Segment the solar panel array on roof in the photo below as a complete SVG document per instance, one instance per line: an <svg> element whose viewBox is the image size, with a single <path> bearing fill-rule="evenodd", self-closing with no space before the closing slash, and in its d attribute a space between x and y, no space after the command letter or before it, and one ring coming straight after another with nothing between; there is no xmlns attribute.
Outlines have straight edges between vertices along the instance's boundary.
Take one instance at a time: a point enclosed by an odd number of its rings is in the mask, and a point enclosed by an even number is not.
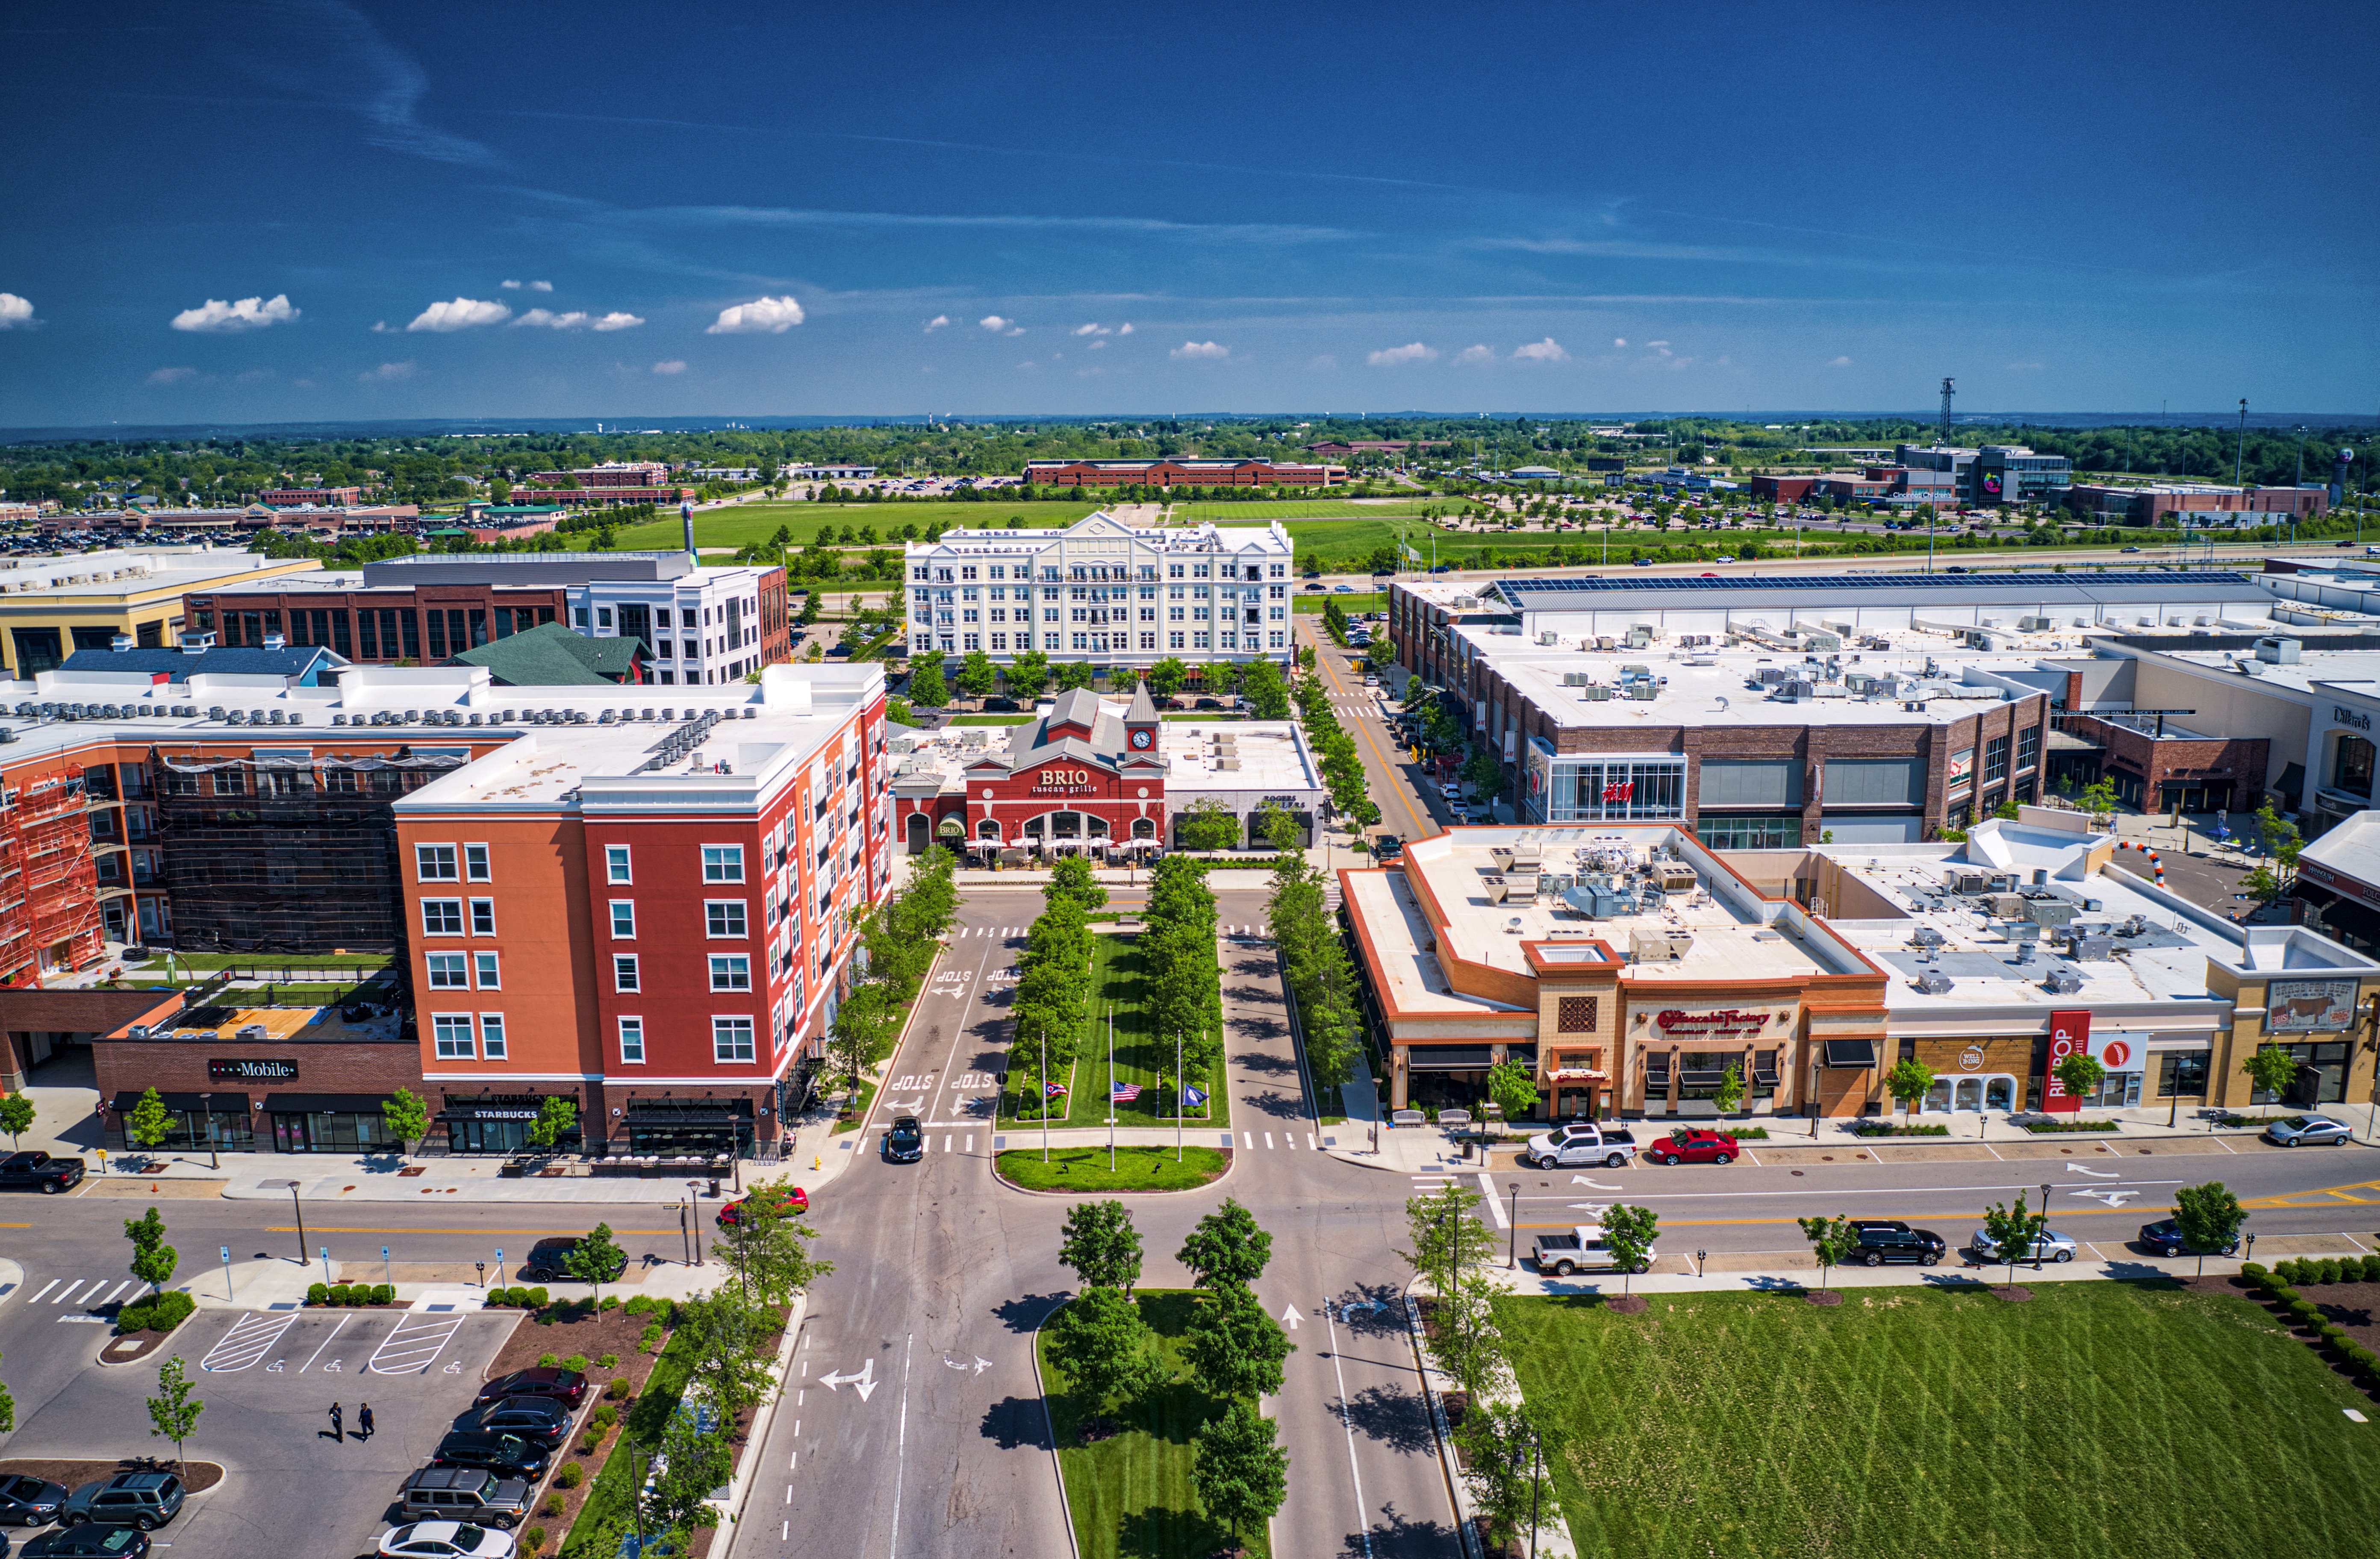
<svg viewBox="0 0 2380 1559"><path fill-rule="evenodd" d="M1769 574L1718 576L1605 576L1499 580L1488 587L1517 606L1520 595L1682 590L1705 592L1783 589L1798 591L1881 589L2013 589L2031 593L2044 589L2200 588L2210 586L2255 586L2249 576L2230 572L2139 571L2118 574L1856 574L1820 575Z"/></svg>

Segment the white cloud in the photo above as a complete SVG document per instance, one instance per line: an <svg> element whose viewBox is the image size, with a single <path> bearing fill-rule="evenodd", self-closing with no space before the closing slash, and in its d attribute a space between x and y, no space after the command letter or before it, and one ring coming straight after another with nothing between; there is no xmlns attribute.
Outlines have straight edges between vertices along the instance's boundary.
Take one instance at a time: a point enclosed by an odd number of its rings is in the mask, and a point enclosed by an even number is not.
<svg viewBox="0 0 2380 1559"><path fill-rule="evenodd" d="M167 367L158 369L147 376L146 383L152 386L170 386L198 378L198 369L187 367Z"/></svg>
<svg viewBox="0 0 2380 1559"><path fill-rule="evenodd" d="M1613 344L1614 348L1625 348L1628 344L1624 337L1614 337Z"/></svg>
<svg viewBox="0 0 2380 1559"><path fill-rule="evenodd" d="M1128 321L1122 324L1119 328L1118 334L1128 335L1135 332L1135 325Z"/></svg>
<svg viewBox="0 0 2380 1559"><path fill-rule="evenodd" d="M1372 351L1367 356L1366 362L1373 367L1391 367L1417 361L1434 361L1439 354L1418 341L1401 346Z"/></svg>
<svg viewBox="0 0 2380 1559"><path fill-rule="evenodd" d="M1458 354L1455 360L1463 364L1477 364L1494 361L1496 355L1493 349L1484 344L1474 344Z"/></svg>
<svg viewBox="0 0 2380 1559"><path fill-rule="evenodd" d="M1852 365L1852 359L1847 356L1840 356L1829 360L1828 366L1838 368L1848 367Z"/></svg>
<svg viewBox="0 0 2380 1559"><path fill-rule="evenodd" d="M1524 344L1515 349L1512 356L1515 360L1552 362L1567 361L1569 354L1549 336L1538 342Z"/></svg>
<svg viewBox="0 0 2380 1559"><path fill-rule="evenodd" d="M254 296L233 302L209 298L202 306L179 311L172 320L171 329L187 332L228 333L262 328L297 319L300 313L282 293L268 300Z"/></svg>
<svg viewBox="0 0 2380 1559"><path fill-rule="evenodd" d="M1109 329L1096 322L1089 322L1075 328L1072 333L1076 336L1105 336L1111 333Z"/></svg>
<svg viewBox="0 0 2380 1559"><path fill-rule="evenodd" d="M436 302L428 307L405 328L409 332L452 332L467 329L501 323L512 316L509 308L498 302L476 300L461 296L449 302Z"/></svg>
<svg viewBox="0 0 2380 1559"><path fill-rule="evenodd" d="M1109 342L1103 339L1091 341L1087 350L1095 350L1103 349L1109 345Z"/></svg>
<svg viewBox="0 0 2380 1559"><path fill-rule="evenodd" d="M536 280L528 284L529 290L541 293L552 293L554 285L549 281Z"/></svg>
<svg viewBox="0 0 2380 1559"><path fill-rule="evenodd" d="M13 293L0 292L0 331L29 323L32 320L33 307L29 300Z"/></svg>
<svg viewBox="0 0 2380 1559"><path fill-rule="evenodd" d="M713 325L706 328L706 333L782 333L790 327L803 323L807 316L795 296L787 295L780 296L764 296L751 302L722 308Z"/></svg>
<svg viewBox="0 0 2380 1559"><path fill-rule="evenodd" d="M623 311L613 311L596 318L591 322L591 328L598 332L608 332L638 327L646 322L643 318Z"/></svg>
<svg viewBox="0 0 2380 1559"><path fill-rule="evenodd" d="M665 360L653 363L650 371L657 375L673 376L683 373L688 365L683 360Z"/></svg>
<svg viewBox="0 0 2380 1559"><path fill-rule="evenodd" d="M501 288L506 290L519 290L523 284L518 279L506 279L500 283Z"/></svg>
<svg viewBox="0 0 2380 1559"><path fill-rule="evenodd" d="M417 364L407 360L383 363L358 377L365 382L394 382L410 379L417 371Z"/></svg>
<svg viewBox="0 0 2380 1559"><path fill-rule="evenodd" d="M1179 359L1220 359L1228 357L1230 349L1210 340L1206 342L1185 342L1182 346L1172 351L1170 357Z"/></svg>
<svg viewBox="0 0 2380 1559"><path fill-rule="evenodd" d="M952 320L945 314L939 314L924 325L924 332L929 332L949 326Z"/></svg>
<svg viewBox="0 0 2380 1559"><path fill-rule="evenodd" d="M1014 323L1013 320L994 314L984 316L977 322L984 330L997 333L1010 330Z"/></svg>
<svg viewBox="0 0 2380 1559"><path fill-rule="evenodd" d="M589 318L583 310L558 314L541 308L528 310L512 320L512 328L527 327L563 330L580 328L589 323Z"/></svg>

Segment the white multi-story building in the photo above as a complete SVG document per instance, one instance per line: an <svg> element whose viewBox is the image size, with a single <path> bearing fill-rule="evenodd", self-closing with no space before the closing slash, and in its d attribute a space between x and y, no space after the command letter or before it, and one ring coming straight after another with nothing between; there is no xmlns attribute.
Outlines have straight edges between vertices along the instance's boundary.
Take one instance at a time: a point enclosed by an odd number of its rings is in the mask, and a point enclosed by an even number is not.
<svg viewBox="0 0 2380 1559"><path fill-rule="evenodd" d="M1061 530L954 530L906 547L910 646L956 656L980 650L1002 665L1026 650L1038 650L1055 660L1145 667L1169 656L1202 659L1287 659L1292 653L1292 543L1284 526L1135 528L1098 512Z"/></svg>

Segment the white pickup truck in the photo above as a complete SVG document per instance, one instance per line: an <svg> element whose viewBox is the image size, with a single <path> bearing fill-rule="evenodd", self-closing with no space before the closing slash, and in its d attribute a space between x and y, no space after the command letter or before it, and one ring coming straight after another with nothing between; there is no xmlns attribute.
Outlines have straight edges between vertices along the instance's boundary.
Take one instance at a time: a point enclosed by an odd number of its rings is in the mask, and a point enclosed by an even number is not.
<svg viewBox="0 0 2380 1559"><path fill-rule="evenodd" d="M1562 1276L1587 1270L1620 1270L1620 1263L1606 1242L1600 1226L1576 1226L1567 1233L1540 1235L1533 1241L1533 1255L1540 1273ZM1639 1274L1647 1271L1658 1253L1649 1246L1630 1271Z"/></svg>
<svg viewBox="0 0 2380 1559"><path fill-rule="evenodd" d="M1572 1121L1549 1132L1532 1137L1521 1160L1538 1168L1578 1167L1593 1165L1619 1167L1627 1164L1638 1150L1633 1132L1625 1127L1605 1122Z"/></svg>

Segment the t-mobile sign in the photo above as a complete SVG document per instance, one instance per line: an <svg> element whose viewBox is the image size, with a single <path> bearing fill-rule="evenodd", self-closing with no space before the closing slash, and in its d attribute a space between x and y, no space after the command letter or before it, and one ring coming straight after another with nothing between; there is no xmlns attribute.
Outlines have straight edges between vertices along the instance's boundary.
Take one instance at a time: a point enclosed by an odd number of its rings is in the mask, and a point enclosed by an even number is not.
<svg viewBox="0 0 2380 1559"><path fill-rule="evenodd" d="M2045 1080L2042 1108L2050 1113L2074 1113L2081 1109L2082 1099L2069 1092L2057 1075L2058 1065L2070 1055L2089 1054L2090 1015L2089 1010L2060 1010L2052 1012L2046 1076Z"/></svg>

